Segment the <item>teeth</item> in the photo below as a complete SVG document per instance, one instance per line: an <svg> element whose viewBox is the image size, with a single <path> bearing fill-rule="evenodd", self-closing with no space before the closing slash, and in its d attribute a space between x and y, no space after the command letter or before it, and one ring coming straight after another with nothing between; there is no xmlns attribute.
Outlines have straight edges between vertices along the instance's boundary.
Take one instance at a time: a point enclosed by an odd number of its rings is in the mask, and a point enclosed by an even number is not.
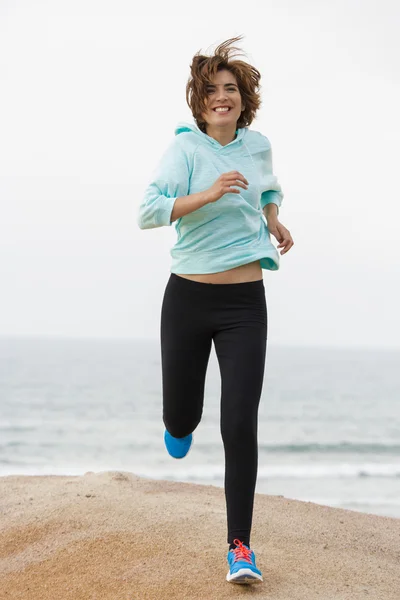
<svg viewBox="0 0 400 600"><path fill-rule="evenodd" d="M231 109L227 108L215 108L217 109L213 109L217 112L226 112Z"/></svg>

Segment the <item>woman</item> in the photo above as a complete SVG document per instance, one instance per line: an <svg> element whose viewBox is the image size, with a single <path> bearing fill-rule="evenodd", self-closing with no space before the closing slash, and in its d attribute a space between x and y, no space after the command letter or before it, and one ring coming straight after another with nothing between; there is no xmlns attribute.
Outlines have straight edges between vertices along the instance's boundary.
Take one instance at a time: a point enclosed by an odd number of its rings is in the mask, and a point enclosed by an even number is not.
<svg viewBox="0 0 400 600"><path fill-rule="evenodd" d="M272 171L271 144L261 133L248 129L261 103L259 91L260 72L248 63L232 58L232 43L243 38L235 37L219 45L212 56L194 55L186 91L186 98L196 124L178 124L173 142L163 156L145 195L138 214L138 226L143 229L175 224L178 240L171 251L172 265L170 277L166 286L161 313L161 349L162 365L164 440L168 453L175 458L184 458L191 447L194 431L202 417L206 371L213 341L221 373L221 432L225 455L225 492L227 511L228 573L225 579L234 583L262 582L262 574L256 565L254 551L249 548L258 461L258 409L264 377L267 333L267 311L262 269L275 270L279 268L279 253L271 242L270 234L276 236L283 255L293 246L293 240L289 232L277 219L283 196L280 186Z"/></svg>

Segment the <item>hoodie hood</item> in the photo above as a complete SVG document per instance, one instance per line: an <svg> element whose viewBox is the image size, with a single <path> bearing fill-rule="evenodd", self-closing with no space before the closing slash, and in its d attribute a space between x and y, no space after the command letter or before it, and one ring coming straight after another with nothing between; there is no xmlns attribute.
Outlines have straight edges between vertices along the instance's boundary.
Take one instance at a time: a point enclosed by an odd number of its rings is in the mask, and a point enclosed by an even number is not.
<svg viewBox="0 0 400 600"><path fill-rule="evenodd" d="M232 147L237 145L239 147L243 144L248 152L253 155L259 152L263 152L270 149L270 144L268 139L258 132L251 130L246 127L237 129L237 137L231 142L224 146L212 137L202 132L196 123L179 122L175 129L175 137L183 133L191 133L195 135L199 141L199 142L209 146L216 150L222 150L227 149L231 150Z"/></svg>
<svg viewBox="0 0 400 600"><path fill-rule="evenodd" d="M235 139L227 145L223 146L216 140L201 131L197 124L193 123L179 122L175 129L175 134L176 136L182 133L191 132L197 136L198 136L199 140L206 144L210 145L216 149L226 148L238 143L246 137L247 128L241 128L237 129L237 135Z"/></svg>

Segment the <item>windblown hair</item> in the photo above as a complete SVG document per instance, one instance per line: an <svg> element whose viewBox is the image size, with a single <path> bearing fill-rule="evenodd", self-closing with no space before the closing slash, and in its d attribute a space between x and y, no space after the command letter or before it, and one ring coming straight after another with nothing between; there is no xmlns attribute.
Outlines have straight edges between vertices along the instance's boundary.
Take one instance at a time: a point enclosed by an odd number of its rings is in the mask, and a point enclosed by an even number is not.
<svg viewBox="0 0 400 600"><path fill-rule="evenodd" d="M231 44L242 39L242 35L227 40L219 45L212 56L208 56L198 53L194 56L190 67L191 75L186 84L186 101L199 128L204 132L206 124L202 116L206 109L207 85L210 85L217 72L225 69L231 72L236 78L240 93L245 109L241 114L237 122L237 128L249 126L255 117L256 112L261 104L261 97L259 92L261 75L256 68L241 60L233 59L241 50Z"/></svg>

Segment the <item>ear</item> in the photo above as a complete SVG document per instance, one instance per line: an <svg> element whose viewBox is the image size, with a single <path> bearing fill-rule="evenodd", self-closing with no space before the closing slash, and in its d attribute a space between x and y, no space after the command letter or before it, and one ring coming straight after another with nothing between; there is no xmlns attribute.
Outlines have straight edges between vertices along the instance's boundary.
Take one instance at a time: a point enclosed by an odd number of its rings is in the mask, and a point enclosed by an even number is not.
<svg viewBox="0 0 400 600"><path fill-rule="evenodd" d="M242 107L241 111L242 113L245 109L245 107L243 104Z"/></svg>

